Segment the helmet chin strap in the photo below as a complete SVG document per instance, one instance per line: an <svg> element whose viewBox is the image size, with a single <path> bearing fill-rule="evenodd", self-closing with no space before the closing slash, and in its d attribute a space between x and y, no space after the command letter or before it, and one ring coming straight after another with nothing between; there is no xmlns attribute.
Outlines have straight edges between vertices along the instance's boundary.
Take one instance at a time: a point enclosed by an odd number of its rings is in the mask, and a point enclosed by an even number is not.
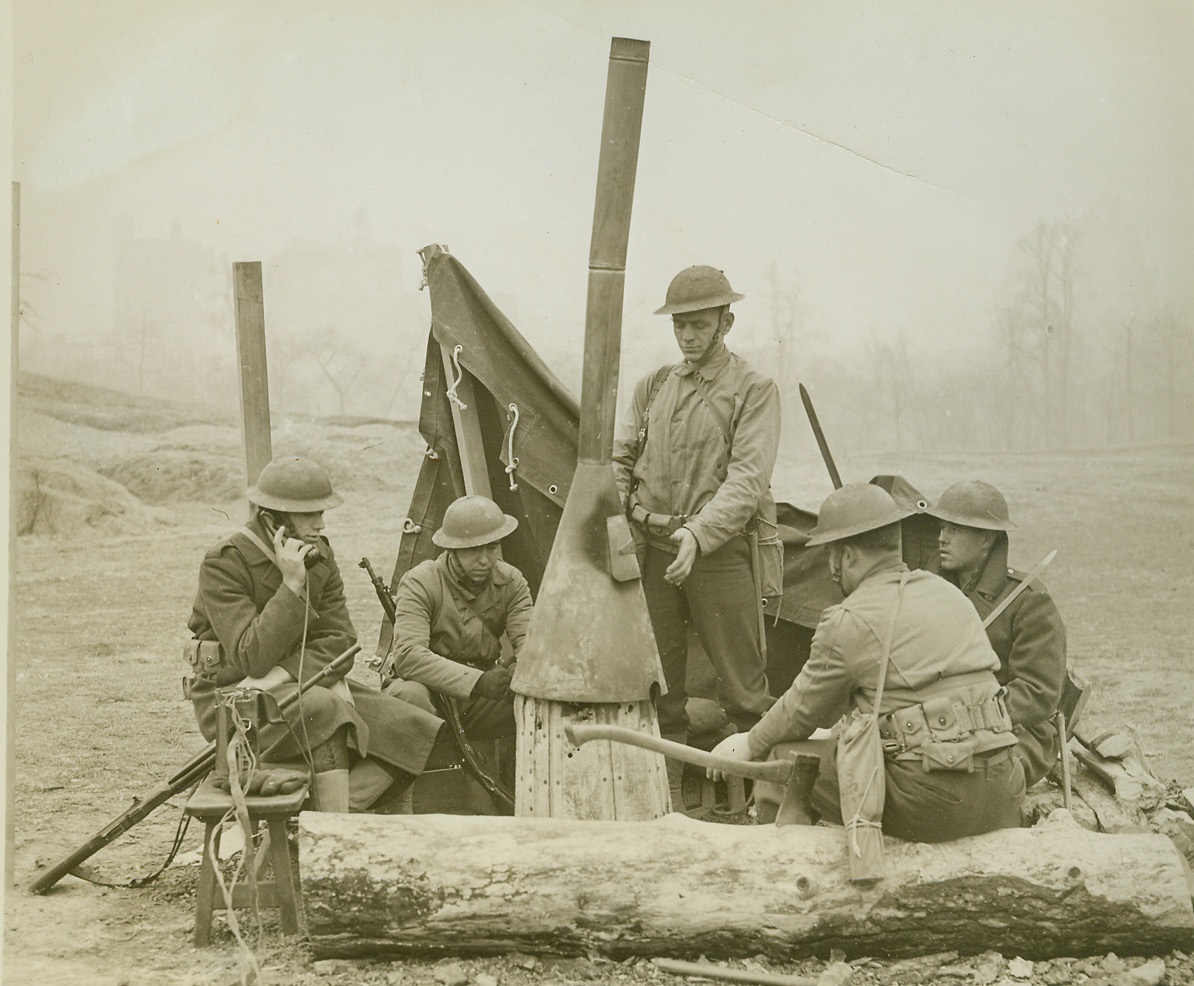
<svg viewBox="0 0 1194 986"><path fill-rule="evenodd" d="M476 579L469 576L465 571L458 559L454 549L449 549L448 554L448 561L449 567L453 575L461 582L470 588L475 589L483 588L489 581L488 575L480 579Z"/></svg>

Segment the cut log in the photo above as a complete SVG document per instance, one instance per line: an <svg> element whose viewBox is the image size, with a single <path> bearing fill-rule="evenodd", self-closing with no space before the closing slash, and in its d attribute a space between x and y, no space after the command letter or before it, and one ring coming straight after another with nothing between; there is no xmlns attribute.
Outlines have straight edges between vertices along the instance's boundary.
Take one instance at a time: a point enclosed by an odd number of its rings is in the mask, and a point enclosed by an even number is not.
<svg viewBox="0 0 1194 986"><path fill-rule="evenodd" d="M716 825L674 814L644 822L451 816L386 816L303 813L300 819L300 855L309 941L316 957L377 957L426 954L495 954L519 952L726 958L761 955L780 960L822 955L839 948L849 956L910 956L951 949L963 954L994 950L1027 958L1152 953L1194 948L1194 917L1181 856L1167 837L1153 835L1106 835L1084 831L1061 810L1041 825L933 845L886 840L887 877L870 888L850 884L841 828Z"/></svg>

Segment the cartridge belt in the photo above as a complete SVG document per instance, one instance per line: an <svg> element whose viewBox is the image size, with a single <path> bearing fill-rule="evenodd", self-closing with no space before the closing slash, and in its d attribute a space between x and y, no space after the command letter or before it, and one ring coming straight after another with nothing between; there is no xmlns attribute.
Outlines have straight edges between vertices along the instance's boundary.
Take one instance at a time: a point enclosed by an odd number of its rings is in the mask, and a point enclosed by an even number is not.
<svg viewBox="0 0 1194 986"><path fill-rule="evenodd" d="M1001 691L978 702L968 702L965 695L949 694L940 695L879 717L879 732L889 755L915 751L930 744L962 742L980 731L1011 734L1012 726ZM1004 746L1006 741L987 744L987 746Z"/></svg>

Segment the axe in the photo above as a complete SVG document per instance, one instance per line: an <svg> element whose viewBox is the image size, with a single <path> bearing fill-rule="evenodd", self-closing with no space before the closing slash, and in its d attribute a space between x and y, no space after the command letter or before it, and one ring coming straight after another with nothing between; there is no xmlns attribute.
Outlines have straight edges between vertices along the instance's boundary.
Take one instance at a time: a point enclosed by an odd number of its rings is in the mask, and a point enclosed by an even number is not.
<svg viewBox="0 0 1194 986"><path fill-rule="evenodd" d="M814 823L806 801L821 760L817 755L794 754L789 758L764 761L742 761L718 756L683 744L615 725L569 723L564 729L567 739L578 747L589 741L604 740L640 747L695 766L719 770L724 773L783 785L784 791L775 821L776 826Z"/></svg>

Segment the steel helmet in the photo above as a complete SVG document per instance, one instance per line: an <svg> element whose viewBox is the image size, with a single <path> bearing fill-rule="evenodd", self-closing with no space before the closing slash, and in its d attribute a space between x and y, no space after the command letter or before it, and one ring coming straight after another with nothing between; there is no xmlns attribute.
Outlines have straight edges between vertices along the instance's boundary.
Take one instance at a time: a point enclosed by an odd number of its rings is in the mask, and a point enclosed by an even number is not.
<svg viewBox="0 0 1194 986"><path fill-rule="evenodd" d="M978 529L1007 532L1017 530L1016 525L1010 521L1008 506L1004 496L993 486L983 481L971 480L953 484L942 493L936 505L926 509L926 513L942 521Z"/></svg>
<svg viewBox="0 0 1194 986"><path fill-rule="evenodd" d="M504 513L494 501L482 495L466 495L455 500L445 511L441 527L432 536L433 544L443 548L457 549L477 547L499 541L515 530L518 525L517 519Z"/></svg>
<svg viewBox="0 0 1194 986"><path fill-rule="evenodd" d="M900 506L886 490L869 483L856 483L842 486L827 497L820 510L817 525L810 533L808 546L822 545L881 528L898 522L914 513L913 509Z"/></svg>
<svg viewBox="0 0 1194 986"><path fill-rule="evenodd" d="M670 315L719 307L743 300L744 296L733 291L728 280L722 271L710 266L698 265L684 269L671 280L666 294L665 305L656 310L655 314Z"/></svg>
<svg viewBox="0 0 1194 986"><path fill-rule="evenodd" d="M321 511L343 504L343 499L333 491L331 480L323 467L310 460L298 457L275 458L261 470L256 483L245 493L249 502L264 508L287 512L308 513Z"/></svg>

